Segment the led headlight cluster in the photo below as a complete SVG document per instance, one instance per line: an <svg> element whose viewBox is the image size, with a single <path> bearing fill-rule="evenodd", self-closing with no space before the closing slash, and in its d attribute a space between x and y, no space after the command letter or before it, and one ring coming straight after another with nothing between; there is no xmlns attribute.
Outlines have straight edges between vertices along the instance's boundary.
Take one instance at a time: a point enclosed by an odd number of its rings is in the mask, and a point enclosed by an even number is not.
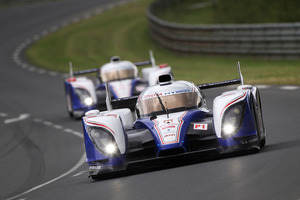
<svg viewBox="0 0 300 200"><path fill-rule="evenodd" d="M243 119L245 104L244 102L240 102L229 107L225 112L223 116L222 123L222 137L227 138L232 136L237 133L239 129L241 126Z"/></svg>
<svg viewBox="0 0 300 200"><path fill-rule="evenodd" d="M119 154L119 150L113 136L112 136L110 132L103 128L90 126L88 128L87 126L87 131L91 139L95 146L103 155L108 156L118 155Z"/></svg>
<svg viewBox="0 0 300 200"><path fill-rule="evenodd" d="M81 103L87 106L91 106L93 104L93 100L91 96L87 90L79 88L75 88L75 92L79 98Z"/></svg>

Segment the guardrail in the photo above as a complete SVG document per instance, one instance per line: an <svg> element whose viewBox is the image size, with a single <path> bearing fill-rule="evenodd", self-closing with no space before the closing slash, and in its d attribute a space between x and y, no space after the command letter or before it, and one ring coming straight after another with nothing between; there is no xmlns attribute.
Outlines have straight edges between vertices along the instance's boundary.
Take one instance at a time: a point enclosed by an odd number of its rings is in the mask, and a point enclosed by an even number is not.
<svg viewBox="0 0 300 200"><path fill-rule="evenodd" d="M162 6L161 1L156 1L148 7L146 13L149 24L149 32L153 39L163 46L170 49L183 52L189 52L211 54L242 55L253 55L273 57L298 58L300 57L300 23L285 23L263 24L249 24L215 25L186 25L167 22L159 18L153 14L155 10L158 6ZM171 4L169 0L164 0L163 6L170 6Z"/></svg>

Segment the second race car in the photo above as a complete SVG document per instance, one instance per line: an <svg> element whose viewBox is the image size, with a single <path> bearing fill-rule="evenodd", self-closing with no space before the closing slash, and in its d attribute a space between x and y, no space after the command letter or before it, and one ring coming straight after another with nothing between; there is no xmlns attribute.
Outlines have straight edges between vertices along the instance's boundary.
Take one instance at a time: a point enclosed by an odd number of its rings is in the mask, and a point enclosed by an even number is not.
<svg viewBox="0 0 300 200"><path fill-rule="evenodd" d="M162 64L157 67L152 53L150 50L150 60L148 61L133 63L129 61L123 61L117 56L112 57L109 63L104 64L99 68L84 70L73 72L72 66L70 66L70 77L64 81L67 110L70 116L74 118L79 118L83 116L86 111L94 109L106 110L105 100L106 96L105 85L107 84L112 95L113 99L128 97L138 95L147 85L153 85L157 83L157 77L162 74L171 73L171 67L166 64ZM97 73L96 83L91 78L79 76L80 75L88 74L89 73ZM137 66L143 66L146 65L153 65L142 69L142 76L138 78L138 71Z"/></svg>

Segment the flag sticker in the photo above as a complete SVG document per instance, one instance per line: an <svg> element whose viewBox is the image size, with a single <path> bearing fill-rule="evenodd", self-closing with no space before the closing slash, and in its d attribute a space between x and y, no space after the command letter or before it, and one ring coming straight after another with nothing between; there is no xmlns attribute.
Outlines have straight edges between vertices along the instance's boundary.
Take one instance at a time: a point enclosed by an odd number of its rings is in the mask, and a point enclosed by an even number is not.
<svg viewBox="0 0 300 200"><path fill-rule="evenodd" d="M196 123L194 125L194 130L207 130L208 128L208 124L204 124Z"/></svg>

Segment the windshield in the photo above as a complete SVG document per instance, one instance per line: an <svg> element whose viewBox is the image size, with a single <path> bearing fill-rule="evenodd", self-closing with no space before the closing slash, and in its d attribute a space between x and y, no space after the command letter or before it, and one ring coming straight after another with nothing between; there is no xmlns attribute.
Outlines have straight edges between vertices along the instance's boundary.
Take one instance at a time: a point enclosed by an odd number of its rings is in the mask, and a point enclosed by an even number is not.
<svg viewBox="0 0 300 200"><path fill-rule="evenodd" d="M107 82L112 81L126 79L131 79L135 78L135 74L136 74L134 69L125 69L123 70L117 70L101 73L101 79L103 82Z"/></svg>
<svg viewBox="0 0 300 200"><path fill-rule="evenodd" d="M160 96L160 98L164 106L170 113L182 111L194 108L197 108L201 100L199 95L195 92L186 92L188 93L183 93L164 96ZM159 98L155 97L157 98L152 98L144 100L140 100L137 105L137 107L139 110L141 117L151 116L152 115L167 114L162 107L161 102L160 104Z"/></svg>

